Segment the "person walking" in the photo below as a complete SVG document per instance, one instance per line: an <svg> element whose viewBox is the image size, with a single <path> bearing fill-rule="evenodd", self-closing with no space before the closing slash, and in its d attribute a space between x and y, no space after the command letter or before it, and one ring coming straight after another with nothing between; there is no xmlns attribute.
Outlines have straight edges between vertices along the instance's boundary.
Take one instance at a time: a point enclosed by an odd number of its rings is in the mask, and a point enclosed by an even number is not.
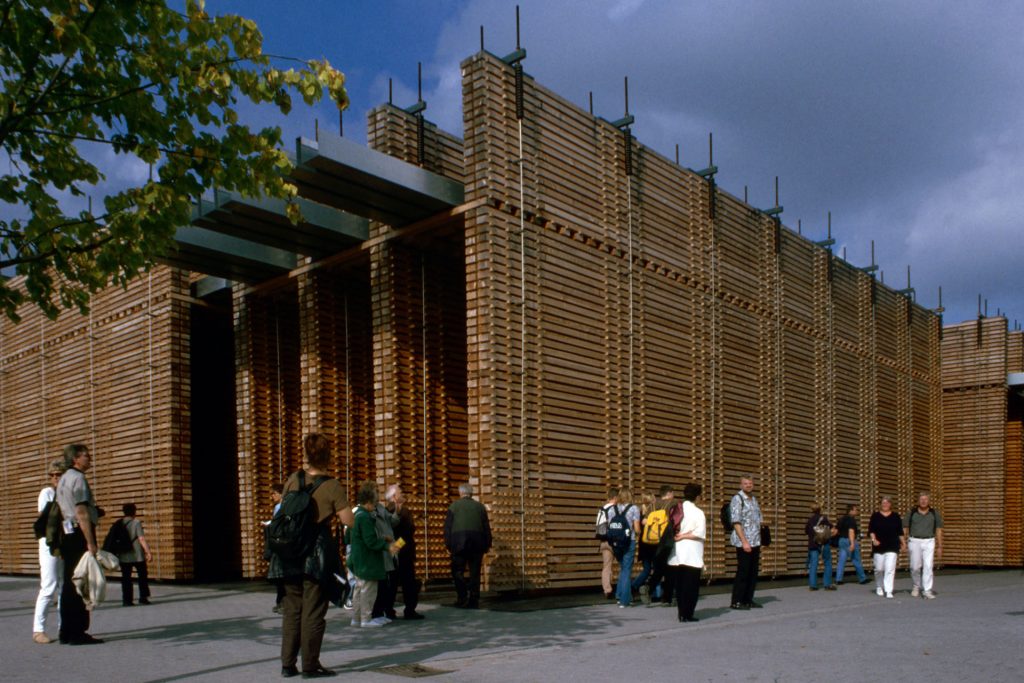
<svg viewBox="0 0 1024 683"><path fill-rule="evenodd" d="M606 503L598 510L596 522L596 530L595 537L600 543L599 548L602 558L602 566L601 579L602 589L606 598L611 599L615 597L611 583L614 555L607 538L608 526L610 519L610 511L617 502L618 487L609 490Z"/></svg>
<svg viewBox="0 0 1024 683"><path fill-rule="evenodd" d="M479 608L480 580L482 558L491 547L492 537L486 508L473 498L473 487L468 483L459 484L460 498L452 503L448 511L444 526L444 538L446 546L451 554L451 569L453 581L457 596L455 607L474 609ZM464 578L467 567L469 572L469 582Z"/></svg>
<svg viewBox="0 0 1024 683"><path fill-rule="evenodd" d="M40 572L40 589L37 596L33 624L33 642L40 644L48 644L54 641L47 635L46 624L50 605L54 602L62 583L63 567L60 559L52 554L46 540L45 530L38 540L38 553ZM50 505L55 505L56 487L59 480L67 468L63 458L51 462L48 471L49 483L41 489L37 499L37 514L42 515Z"/></svg>
<svg viewBox="0 0 1024 683"><path fill-rule="evenodd" d="M301 653L303 679L332 676L336 673L324 667L319 659L326 625L329 583L334 581L333 575L340 570L339 550L330 529L330 520L335 517L345 524L352 524L352 514L340 482L327 475L331 452L329 441L320 434L312 433L303 439L304 460L302 469L290 475L283 486L284 499L289 501L289 493L304 491L310 492L312 512L316 527L314 547L305 557L285 560L275 553L271 555L268 579L282 581L285 593L281 604L282 618L281 673L284 678L300 674L296 664Z"/></svg>
<svg viewBox="0 0 1024 683"><path fill-rule="evenodd" d="M639 592L643 604L650 604L652 598L660 600L660 585L652 586L648 585L648 580L652 573L655 561L655 556L659 543L662 530L667 526L668 520L666 510L667 502L656 498L653 493L644 493L641 497L641 532L639 536L637 556L642 564L641 572L633 579L631 587L633 592Z"/></svg>
<svg viewBox="0 0 1024 683"><path fill-rule="evenodd" d="M263 522L264 526L269 526L273 518L281 507L283 488L283 484L274 484L271 489L272 512L270 518ZM275 604L271 611L277 614L281 614L282 610L281 606L285 592L283 583L280 581L273 581L276 593Z"/></svg>
<svg viewBox="0 0 1024 683"><path fill-rule="evenodd" d="M121 572L122 606L133 606L133 584L131 575L134 568L138 576L140 605L149 605L151 595L148 580L148 563L152 561L152 554L144 535L142 523L136 517L137 507L132 503L127 503L122 506L123 517L119 523L123 524L132 543L132 550L118 554Z"/></svg>
<svg viewBox="0 0 1024 683"><path fill-rule="evenodd" d="M104 641L89 634L91 615L72 581L73 575L79 561L87 552L95 556L99 549L96 537L96 528L100 514L86 476L92 461L90 451L84 444L70 444L64 448L64 460L68 468L58 482L55 497L63 519L63 535L60 545L60 552L63 559L63 574L59 606L60 624L59 639L62 644L77 645L99 644Z"/></svg>
<svg viewBox="0 0 1024 683"><path fill-rule="evenodd" d="M733 587L730 608L737 610L746 610L763 606L753 600L759 569L762 517L758 502L753 495L754 483L752 476L747 475L740 478L740 489L730 500L729 515L733 528L730 539L732 546L736 549L737 566Z"/></svg>
<svg viewBox="0 0 1024 683"><path fill-rule="evenodd" d="M397 516L398 521L394 528L396 542L402 545L397 556L397 580L389 587L392 592L388 603L394 607L398 586L401 586L403 597L403 618L407 620L421 620L425 616L416 612L420 583L415 573L416 555L415 522L412 511L405 504L405 496L400 486L396 484L388 487L386 495L388 511Z"/></svg>
<svg viewBox="0 0 1024 683"><path fill-rule="evenodd" d="M932 599L936 596L933 591L933 569L935 557L941 559L943 540L942 517L935 508L930 505L930 497L928 493L920 492L916 506L911 508L904 522L905 535L908 539L907 544L909 552L910 569L913 586L911 594L913 598L921 596L927 599Z"/></svg>
<svg viewBox="0 0 1024 683"><path fill-rule="evenodd" d="M820 504L814 502L811 507L811 514L805 525L805 533L808 538L808 556L807 563L810 591L817 591L817 570L820 555L824 565L823 580L825 590L835 590L832 580L832 559L831 548L832 526L826 515L822 514Z"/></svg>
<svg viewBox="0 0 1024 683"><path fill-rule="evenodd" d="M839 519L837 527L838 539L838 556L835 571L835 585L842 585L845 565L848 558L853 565L860 585L868 582L861 560L859 537L859 505L850 503L847 507L846 514Z"/></svg>
<svg viewBox="0 0 1024 683"><path fill-rule="evenodd" d="M906 551L906 541L903 531L900 516L892 510L891 497L883 496L880 502L880 509L872 514L868 529L872 544L876 590L877 595L892 599L898 553L902 550Z"/></svg>
<svg viewBox="0 0 1024 683"><path fill-rule="evenodd" d="M684 486L682 509L683 515L680 528L675 535L675 546L668 562L669 568L674 580L677 603L678 621L683 622L695 622L699 620L695 615L695 609L699 596L700 575L704 564L703 556L706 533L706 521L705 514L696 504L702 493L702 486L693 482Z"/></svg>

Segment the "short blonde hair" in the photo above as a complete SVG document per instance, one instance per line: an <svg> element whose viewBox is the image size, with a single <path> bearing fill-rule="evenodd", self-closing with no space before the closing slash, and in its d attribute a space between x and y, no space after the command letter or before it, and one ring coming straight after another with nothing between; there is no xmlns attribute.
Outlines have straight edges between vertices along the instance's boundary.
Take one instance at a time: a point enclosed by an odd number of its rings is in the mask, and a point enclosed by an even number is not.
<svg viewBox="0 0 1024 683"><path fill-rule="evenodd" d="M618 503L625 504L631 504L633 500L632 492L629 488L624 486L619 488L618 495Z"/></svg>

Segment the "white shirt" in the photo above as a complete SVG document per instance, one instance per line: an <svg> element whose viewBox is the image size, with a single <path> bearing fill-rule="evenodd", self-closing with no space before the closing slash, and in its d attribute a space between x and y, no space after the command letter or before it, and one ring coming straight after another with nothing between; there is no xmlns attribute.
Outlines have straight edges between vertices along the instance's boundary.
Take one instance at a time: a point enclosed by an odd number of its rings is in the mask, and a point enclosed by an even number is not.
<svg viewBox="0 0 1024 683"><path fill-rule="evenodd" d="M702 540L687 539L676 541L674 550L668 561L668 565L675 566L681 565L700 568L704 566L703 554L706 535L706 519L702 510L689 501L683 501L683 519L681 524L680 533L691 533L697 536Z"/></svg>

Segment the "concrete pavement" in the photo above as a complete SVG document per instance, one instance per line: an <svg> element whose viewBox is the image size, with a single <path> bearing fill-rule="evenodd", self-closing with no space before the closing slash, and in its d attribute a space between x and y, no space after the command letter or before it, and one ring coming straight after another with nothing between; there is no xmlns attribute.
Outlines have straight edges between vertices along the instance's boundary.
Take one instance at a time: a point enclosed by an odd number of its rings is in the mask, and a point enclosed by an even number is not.
<svg viewBox="0 0 1024 683"><path fill-rule="evenodd" d="M1024 681L1024 571L943 573L936 580L937 600L912 599L906 572L898 574L895 600L878 598L870 587L847 583L834 592L809 592L803 584L762 582L757 598L766 608L747 612L730 611L724 587L713 587L698 605L699 623L679 624L674 609L638 606L623 610L597 596L556 596L525 601L492 603L492 609L466 611L440 606L425 594L424 622L396 622L380 629L354 629L345 610L330 608L322 662L339 672L337 681L396 681L433 672L434 681L595 681L643 679L650 681L941 681ZM280 618L272 613L273 591L263 583L209 586L155 585L153 606L120 608L117 582L110 586L109 600L94 613L92 633L108 642L94 646L37 645L30 640L36 583L28 578L0 577L0 676L9 681L133 681L153 683L175 681L257 682L279 680Z"/></svg>

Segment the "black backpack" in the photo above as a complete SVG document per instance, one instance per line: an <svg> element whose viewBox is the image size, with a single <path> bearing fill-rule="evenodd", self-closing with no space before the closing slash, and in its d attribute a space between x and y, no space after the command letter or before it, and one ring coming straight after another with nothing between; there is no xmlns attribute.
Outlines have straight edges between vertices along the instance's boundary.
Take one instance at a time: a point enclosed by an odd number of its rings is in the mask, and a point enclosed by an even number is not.
<svg viewBox="0 0 1024 683"><path fill-rule="evenodd" d="M129 553L134 550L134 544L131 538L125 521L122 519L112 524L105 537L101 549L115 555L119 555Z"/></svg>
<svg viewBox="0 0 1024 683"><path fill-rule="evenodd" d="M47 523L50 513L51 508L55 505L55 501L48 501L45 505L43 509L39 514L33 525L34 534L36 539L46 538L46 531Z"/></svg>
<svg viewBox="0 0 1024 683"><path fill-rule="evenodd" d="M266 531L267 550L283 560L292 561L304 559L311 553L315 545L318 529L315 507L313 503L312 493L329 477L318 477L311 486L306 487L305 474L301 469L298 473L299 489L287 492L282 499L280 507L268 525Z"/></svg>
<svg viewBox="0 0 1024 683"><path fill-rule="evenodd" d="M731 499L723 504L720 510L720 518L723 529L727 536L734 530L734 525L731 516ZM745 505L745 500L741 497L741 510Z"/></svg>
<svg viewBox="0 0 1024 683"><path fill-rule="evenodd" d="M621 559L628 550L631 544L632 532L626 515L633 505L626 505L624 509L616 505L614 508L614 514L611 518L608 524L607 540L616 558Z"/></svg>
<svg viewBox="0 0 1024 683"><path fill-rule="evenodd" d="M658 545L655 552L655 561L661 563L667 562L675 548L675 536L679 531L683 517L683 510L682 503L677 503L668 509L668 523L663 531Z"/></svg>

